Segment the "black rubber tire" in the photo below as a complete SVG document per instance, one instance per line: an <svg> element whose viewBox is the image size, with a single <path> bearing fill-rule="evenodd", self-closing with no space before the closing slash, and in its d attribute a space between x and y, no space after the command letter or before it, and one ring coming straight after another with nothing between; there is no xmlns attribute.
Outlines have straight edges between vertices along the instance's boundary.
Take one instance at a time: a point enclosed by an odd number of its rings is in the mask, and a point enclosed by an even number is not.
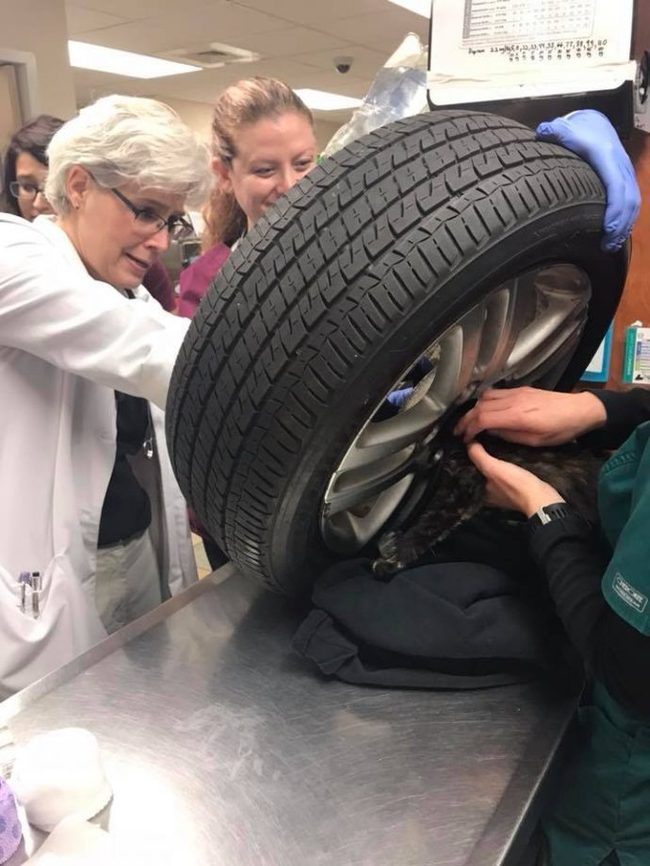
<svg viewBox="0 0 650 866"><path fill-rule="evenodd" d="M540 262L569 261L586 270L592 283L588 325L558 387L572 386L594 353L615 310L625 277L626 255L605 255L600 249L604 194L596 175L584 162L557 146L536 142L531 129L491 114L441 111L398 122L368 135L317 167L271 210L244 239L217 277L192 323L172 376L167 412L167 440L181 489L208 529L240 568L272 588L290 595L303 595L332 556L319 537L318 514L328 479L371 412L403 372L442 330L498 283Z"/></svg>

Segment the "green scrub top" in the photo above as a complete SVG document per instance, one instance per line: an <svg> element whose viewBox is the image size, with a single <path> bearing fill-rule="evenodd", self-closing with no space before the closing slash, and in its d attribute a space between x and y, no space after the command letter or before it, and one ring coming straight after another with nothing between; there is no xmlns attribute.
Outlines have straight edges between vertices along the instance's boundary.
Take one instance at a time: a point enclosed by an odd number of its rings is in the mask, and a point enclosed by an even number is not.
<svg viewBox="0 0 650 866"><path fill-rule="evenodd" d="M579 712L582 735L582 743L563 777L561 788L543 824L548 846L548 861L551 866L603 866L613 864L624 866L650 866L650 725L632 718L609 694L603 685L595 683L590 704L582 707Z"/></svg>
<svg viewBox="0 0 650 866"><path fill-rule="evenodd" d="M551 866L650 866L650 720L636 719L616 701L602 684L595 682L590 701L579 710L583 738L544 823ZM599 487L599 509L603 528L614 554L602 580L602 591L607 602L620 617L645 635L650 634L650 470L649 422L640 426L603 467Z"/></svg>
<svg viewBox="0 0 650 866"><path fill-rule="evenodd" d="M619 450L607 461L601 472L598 495L602 528L614 552L610 563L603 577L602 588L606 601L619 616L644 635L650 635L650 608L648 604L650 596L650 450L647 446L650 435L650 421L639 427Z"/></svg>

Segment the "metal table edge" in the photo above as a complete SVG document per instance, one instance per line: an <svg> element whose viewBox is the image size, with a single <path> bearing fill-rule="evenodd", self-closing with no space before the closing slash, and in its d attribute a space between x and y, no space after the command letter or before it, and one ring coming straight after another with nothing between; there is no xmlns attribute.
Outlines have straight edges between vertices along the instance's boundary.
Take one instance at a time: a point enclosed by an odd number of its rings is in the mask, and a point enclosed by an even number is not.
<svg viewBox="0 0 650 866"><path fill-rule="evenodd" d="M78 656L0 703L0 725L5 725L16 715L42 697L73 678L77 674L89 668L140 635L167 619L173 614L216 585L233 576L237 572L233 563L227 563L207 577L193 584L176 595L95 645Z"/></svg>

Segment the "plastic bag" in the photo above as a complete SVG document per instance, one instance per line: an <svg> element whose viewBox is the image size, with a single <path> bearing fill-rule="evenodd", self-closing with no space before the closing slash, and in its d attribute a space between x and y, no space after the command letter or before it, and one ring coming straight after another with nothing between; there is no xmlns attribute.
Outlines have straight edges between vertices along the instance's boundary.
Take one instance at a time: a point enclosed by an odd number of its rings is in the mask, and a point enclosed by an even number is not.
<svg viewBox="0 0 650 866"><path fill-rule="evenodd" d="M402 118L428 110L427 95L427 49L416 34L410 32L379 71L361 105L353 114L350 120L335 133L323 152L323 156L331 155L351 142L381 126Z"/></svg>

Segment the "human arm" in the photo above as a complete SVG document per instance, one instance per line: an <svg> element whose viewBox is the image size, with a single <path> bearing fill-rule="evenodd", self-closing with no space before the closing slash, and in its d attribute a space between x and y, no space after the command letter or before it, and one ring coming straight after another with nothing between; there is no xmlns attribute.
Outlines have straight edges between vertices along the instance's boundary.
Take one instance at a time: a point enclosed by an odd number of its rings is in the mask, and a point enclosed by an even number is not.
<svg viewBox="0 0 650 866"><path fill-rule="evenodd" d="M548 391L529 387L508 389L490 389L481 396L473 408L462 417L454 430L468 443L484 430L507 440L537 447L556 445L586 436L585 443L597 448L617 448L638 425L650 419L650 391L640 388L624 392L605 391L569 393Z"/></svg>
<svg viewBox="0 0 650 866"><path fill-rule="evenodd" d="M602 592L602 579L608 558L596 531L575 513L540 527L530 538L530 550L541 574L545 577L554 605L569 638L578 651L587 669L602 682L617 701L637 715L650 719L650 691L647 687L650 677L650 639L617 615L607 603Z"/></svg>
<svg viewBox="0 0 650 866"><path fill-rule="evenodd" d="M559 144L580 156L594 168L606 190L607 203L604 217L602 247L607 251L615 251L623 245L629 236L639 212L641 199L633 165L622 145L614 128L606 117L598 111L588 109L574 112L564 117L540 124L536 131L538 139Z"/></svg>
<svg viewBox="0 0 650 866"><path fill-rule="evenodd" d="M21 221L4 218L0 224L0 345L25 351L59 368L120 391L149 399L164 408L173 365L188 327L188 322L163 312L156 303L132 302L110 285L90 278L68 242L56 226L48 226L45 232Z"/></svg>
<svg viewBox="0 0 650 866"><path fill-rule="evenodd" d="M473 408L466 413L457 424L455 431L468 443L485 430L506 440L538 447L562 444L605 425L607 418L606 410L602 402L590 392L572 393L554 392L525 386L511 389L491 389L483 393Z"/></svg>
<svg viewBox="0 0 650 866"><path fill-rule="evenodd" d="M610 555L595 529L567 505L567 515L538 526L529 534L529 547L540 572L545 577L554 605L569 638L580 654L586 667L602 682L616 699L635 713L650 718L650 691L646 688L650 671L650 640L618 616L606 602L601 589L602 578ZM554 489L522 468L492 457L476 442L468 448L469 456L486 478L489 502L498 506L518 510L530 518L540 507L561 501L561 497Z"/></svg>
<svg viewBox="0 0 650 866"><path fill-rule="evenodd" d="M607 417L606 423L602 428L595 430L585 438L585 442L591 446L613 449L619 447L632 433L638 426L650 420L650 391L643 388L634 388L624 392L604 391L594 392L594 396L603 404Z"/></svg>

